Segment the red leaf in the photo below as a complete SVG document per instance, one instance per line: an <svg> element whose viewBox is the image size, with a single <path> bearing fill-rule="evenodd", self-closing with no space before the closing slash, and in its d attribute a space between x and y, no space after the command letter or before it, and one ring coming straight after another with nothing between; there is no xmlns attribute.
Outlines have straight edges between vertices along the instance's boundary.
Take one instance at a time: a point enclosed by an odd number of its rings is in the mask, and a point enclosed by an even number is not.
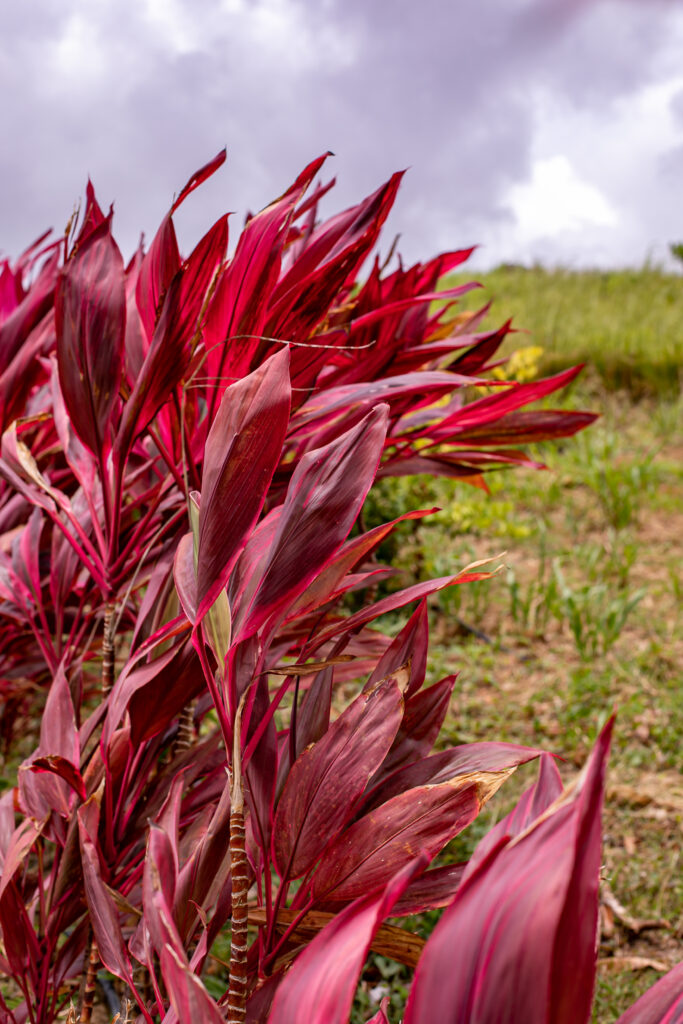
<svg viewBox="0 0 683 1024"><path fill-rule="evenodd" d="M81 774L70 761L58 755L38 756L29 765L30 770L35 773L44 772L53 773L66 781L82 800L86 799L85 785Z"/></svg>
<svg viewBox="0 0 683 1024"><path fill-rule="evenodd" d="M52 307L55 289L57 283L59 262L59 253L55 252L43 266L36 280L26 295L19 304L0 326L0 366L6 368L17 354L32 331Z"/></svg>
<svg viewBox="0 0 683 1024"><path fill-rule="evenodd" d="M183 611L191 624L195 626L197 614L197 582L194 561L194 541L192 533L188 533L181 538L177 546L174 559L173 570L175 586Z"/></svg>
<svg viewBox="0 0 683 1024"><path fill-rule="evenodd" d="M360 203L330 219L315 230L299 257L278 283L265 333L276 336L286 336L307 334L324 319L330 306L344 284L352 279L374 244L394 202L402 176L398 172L384 185Z"/></svg>
<svg viewBox="0 0 683 1024"><path fill-rule="evenodd" d="M135 438L155 416L179 384L188 367L195 344L198 339L199 323L207 292L217 268L224 256L227 243L227 217L221 217L198 244L168 286L150 345L131 394L124 407L121 423L116 439L115 446L119 463L124 460Z"/></svg>
<svg viewBox="0 0 683 1024"><path fill-rule="evenodd" d="M358 979L372 938L413 877L424 869L428 858L421 856L393 876L383 892L376 896L364 896L347 907L324 928L298 957L277 990L267 1024L297 1024L304 1021L308 1024L347 1024Z"/></svg>
<svg viewBox="0 0 683 1024"><path fill-rule="evenodd" d="M618 1020L615 1024L681 1024L683 1020L683 961L670 971L653 986L631 1007Z"/></svg>
<svg viewBox="0 0 683 1024"><path fill-rule="evenodd" d="M162 222L148 251L142 260L136 284L136 302L148 339L152 338L164 296L171 281L181 266L181 262L173 223L172 215L190 194L222 165L226 157L226 151L222 150L216 157L193 175L174 202L169 212Z"/></svg>
<svg viewBox="0 0 683 1024"><path fill-rule="evenodd" d="M389 998L385 997L382 1001L380 1007L375 1015L366 1022L366 1024L390 1024L387 1014L389 1003Z"/></svg>
<svg viewBox="0 0 683 1024"><path fill-rule="evenodd" d="M278 806L273 827L273 842L275 862L282 878L298 878L319 858L321 852L350 819L369 778L387 753L400 722L402 709L402 695L395 681L388 679L369 692L358 696L330 727L320 740L301 754L291 769Z"/></svg>
<svg viewBox="0 0 683 1024"><path fill-rule="evenodd" d="M210 1024L224 1024L224 1019L200 980L190 967L171 909L177 878L176 873L177 863L171 840L163 829L153 824L150 829L150 834L143 878L143 895L144 917L153 944L160 958L163 979L172 1004L180 1022L201 1021Z"/></svg>
<svg viewBox="0 0 683 1024"><path fill-rule="evenodd" d="M41 820L53 811L68 818L73 800L72 786L79 792L79 780L80 747L70 689L61 664L49 690L41 722L40 742L35 754L21 765L19 772L19 789L23 806L36 820ZM53 774L34 774L34 760L57 757L50 770ZM64 770L56 770L56 766L62 763L68 765L73 775L65 781Z"/></svg>
<svg viewBox="0 0 683 1024"><path fill-rule="evenodd" d="M268 618L273 622L278 614L293 602L317 576L347 537L374 478L386 434L387 416L386 406L377 406L358 424L329 445L306 453L297 466L292 477L262 579L246 617L240 638L258 629Z"/></svg>
<svg viewBox="0 0 683 1024"><path fill-rule="evenodd" d="M226 384L225 375L243 376L253 364L255 354L269 351L272 343L262 340L272 292L279 277L282 250L294 207L310 184L325 158L322 157L310 164L281 198L272 203L249 220L240 237L234 255L221 276L207 314L205 337L209 375L216 383L216 395L220 395Z"/></svg>
<svg viewBox="0 0 683 1024"><path fill-rule="evenodd" d="M350 571L374 551L385 537L392 532L397 523L405 520L422 518L437 510L433 509L409 512L388 523L379 526L367 532L348 539L315 577L300 596L291 606L287 614L287 620L307 613L327 602ZM411 671L411 679L419 677L422 655L417 656L414 652L415 667ZM388 671L380 673L376 670L373 674L372 682L378 681L388 675ZM400 661L396 653L396 668L406 663L407 657Z"/></svg>
<svg viewBox="0 0 683 1024"><path fill-rule="evenodd" d="M424 682L426 669L429 634L426 600L422 600L411 617L393 640L391 644L378 663L368 682L368 687L400 667L410 663L410 678L405 694L407 699L417 692Z"/></svg>
<svg viewBox="0 0 683 1024"><path fill-rule="evenodd" d="M363 810L369 810L384 801L413 787L438 784L473 773L491 773L504 772L536 758L542 753L539 749L504 743L486 742L456 746L424 758L397 770L368 791Z"/></svg>
<svg viewBox="0 0 683 1024"><path fill-rule="evenodd" d="M429 754L436 740L449 707L456 676L452 675L444 678L427 689L416 693L407 700L402 721L391 748L377 774L370 783L372 787L382 778L385 778L398 768L407 763L423 759Z"/></svg>
<svg viewBox="0 0 683 1024"><path fill-rule="evenodd" d="M132 983L131 966L125 946L114 902L101 877L101 870L97 847L97 834L99 822L99 808L96 795L90 798L78 811L78 824L85 895L91 924L101 960L104 966L115 975L130 984Z"/></svg>
<svg viewBox="0 0 683 1024"><path fill-rule="evenodd" d="M171 648L172 657L166 662L164 654L149 666L142 667L128 677L129 708L131 720L131 741L137 745L159 733L169 725L187 703L203 691L205 684L200 664L192 644L188 641L184 646ZM157 672L149 671L153 666L157 666ZM163 664L157 665L163 659Z"/></svg>
<svg viewBox="0 0 683 1024"><path fill-rule="evenodd" d="M289 418L290 392L288 370L289 356L284 348L251 374L226 390L206 441L199 520L199 542L197 568L197 618L202 619L226 584L245 537L253 527L261 511L272 476L279 461Z"/></svg>
<svg viewBox="0 0 683 1024"><path fill-rule="evenodd" d="M12 880L15 873L21 865L41 833L41 829L32 818L25 818L15 830L13 827L9 835L3 836L3 843L7 843L2 852L2 872L0 876L0 898ZM11 791L8 795L12 803L11 809L12 825L14 821L14 795Z"/></svg>
<svg viewBox="0 0 683 1024"><path fill-rule="evenodd" d="M109 441L109 422L118 394L123 367L125 324L125 292L123 260L111 233L111 221L108 217L89 233L85 241L63 270L55 300L55 316L60 387L75 430L86 447L101 459L104 455Z"/></svg>
<svg viewBox="0 0 683 1024"><path fill-rule="evenodd" d="M539 765L539 776L537 782L524 793L515 808L492 828L477 846L467 866L467 874L471 873L474 869L504 837L515 837L526 829L559 797L563 790L562 782L553 757L549 754L542 753Z"/></svg>
<svg viewBox="0 0 683 1024"><path fill-rule="evenodd" d="M583 366L577 366L554 376L538 381L514 385L489 396L477 400L466 405L441 421L430 433L432 440L436 443L459 438L464 432L499 419L505 414L510 413L529 403L540 399L569 384L582 370Z"/></svg>
<svg viewBox="0 0 683 1024"><path fill-rule="evenodd" d="M198 170L192 174L188 181L174 201L170 212L175 212L178 208L192 192L211 176L222 166L226 159L227 152L224 147L209 161Z"/></svg>
<svg viewBox="0 0 683 1024"><path fill-rule="evenodd" d="M0 897L0 929L3 937L4 951L11 968L12 974L19 978L26 979L30 977L35 984L37 971L42 957L41 946L20 895L16 884L12 882L5 888Z"/></svg>
<svg viewBox="0 0 683 1024"><path fill-rule="evenodd" d="M461 883L467 863L462 863L444 865L427 871L412 882L392 910L392 916L406 916L424 912L426 910L439 908L450 904Z"/></svg>
<svg viewBox="0 0 683 1024"><path fill-rule="evenodd" d="M318 438L324 425L331 423L336 430L352 410L386 402L390 407L392 416L398 416L423 406L431 406L434 402L458 387L477 383L476 379L452 373L437 371L426 371L398 376L388 376L368 382L355 383L321 391L300 408L292 418L291 434L294 439L312 434L314 439ZM433 418L437 418L439 410L435 409L432 414Z"/></svg>
<svg viewBox="0 0 683 1024"><path fill-rule="evenodd" d="M441 919L426 946L417 969L406 1012L405 1024L419 1024L433 1020L462 1020L490 1024L504 1019L511 1024L582 1024L589 1019L595 971L600 854L599 825L605 766L612 720L601 735L584 774L577 786L516 839L503 839L463 881L454 900Z"/></svg>
<svg viewBox="0 0 683 1024"><path fill-rule="evenodd" d="M211 998L200 979L191 969L184 958L171 945L165 945L160 951L161 970L173 1008L181 1024L200 1021L204 1024L225 1024L225 1018Z"/></svg>
<svg viewBox="0 0 683 1024"><path fill-rule="evenodd" d="M587 427L598 418L596 414L584 412L574 412L566 410L532 410L526 411L511 412L492 422L488 421L454 433L453 440L460 444L465 442L486 445L514 445L569 436Z"/></svg>
<svg viewBox="0 0 683 1024"><path fill-rule="evenodd" d="M169 213L163 220L154 238L149 250L142 259L136 284L135 295L136 304L147 338L152 339L163 299L172 279L180 268L181 262L173 222Z"/></svg>
<svg viewBox="0 0 683 1024"><path fill-rule="evenodd" d="M486 572L470 572L466 569L462 573L452 576L436 578L416 584L395 593L343 619L339 620L321 631L315 638L316 646L320 646L341 633L357 631L364 625L383 615L429 595L450 586L490 578L493 574Z"/></svg>
<svg viewBox="0 0 683 1024"><path fill-rule="evenodd" d="M466 777L438 785L418 787L398 795L353 823L324 853L312 881L312 894L315 900L327 902L346 901L377 890L384 884L388 874L401 869L418 854L426 850L430 860L456 835L475 819L488 792L484 783Z"/></svg>
<svg viewBox="0 0 683 1024"><path fill-rule="evenodd" d="M230 873L229 836L230 832L230 790L227 784L206 830L193 847L191 855L179 873L174 900L173 911L182 939L187 940L198 917L197 906L206 911L215 908L216 903Z"/></svg>

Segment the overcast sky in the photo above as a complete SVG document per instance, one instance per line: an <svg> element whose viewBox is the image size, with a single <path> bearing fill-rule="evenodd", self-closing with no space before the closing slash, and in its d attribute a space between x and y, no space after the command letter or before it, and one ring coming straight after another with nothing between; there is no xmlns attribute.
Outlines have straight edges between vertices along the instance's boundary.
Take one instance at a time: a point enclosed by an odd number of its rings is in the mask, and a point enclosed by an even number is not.
<svg viewBox="0 0 683 1024"><path fill-rule="evenodd" d="M133 252L140 230L150 235L188 176L227 144L228 164L186 203L178 218L184 251L221 212L233 209L232 230L236 233L247 210L256 210L282 192L306 162L330 148L336 155L326 166L338 181L326 208L331 213L364 197L397 169L409 168L383 242L401 232L400 250L406 260L426 259L440 250L480 243L474 268L508 261L587 266L641 265L647 257L664 263L670 242L683 240L683 0L20 0L0 8L0 250L14 256L48 225L61 232L90 174L101 204L115 203L115 233L126 256Z"/></svg>

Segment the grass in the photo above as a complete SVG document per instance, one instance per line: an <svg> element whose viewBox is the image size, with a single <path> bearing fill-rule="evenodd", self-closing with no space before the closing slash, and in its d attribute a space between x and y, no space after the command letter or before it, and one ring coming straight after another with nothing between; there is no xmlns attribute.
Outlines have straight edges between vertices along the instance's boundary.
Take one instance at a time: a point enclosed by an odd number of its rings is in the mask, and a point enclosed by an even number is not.
<svg viewBox="0 0 683 1024"><path fill-rule="evenodd" d="M660 974L633 958L670 965L683 959L683 744L683 636L682 631L683 441L678 371L683 355L683 279L646 269L642 273L575 274L502 268L484 279L504 311L538 332L525 343L545 347L539 367L557 369L581 359L589 364L585 375L557 404L600 411L601 419L588 431L558 445L539 446L534 454L548 466L547 471L512 470L489 476L490 495L455 482L417 478L382 482L366 509L368 525L411 507L437 505L443 510L428 520L409 524L384 554L402 566L401 585L417 576L443 575L472 559L501 554L504 568L493 580L444 592L433 604L430 679L460 672L442 742L459 743L490 739L538 745L564 756L567 779L582 765L598 731L613 709L618 713L604 820L604 877L633 918L666 920L668 926L635 932L604 910L594 1024L611 1024ZM449 857L466 859L481 835L514 804L534 773L532 765L518 771L473 826L450 846ZM371 961L366 989L380 982Z"/></svg>
<svg viewBox="0 0 683 1024"><path fill-rule="evenodd" d="M555 372L580 362L587 362L599 376L607 390L626 389L634 396L666 394L673 397L678 393L683 362L683 276L651 267L635 270L579 272L506 265L478 277L499 321L512 316L516 327L526 330L535 344L544 348L542 371ZM461 308L477 309L482 303L480 290L465 297ZM517 334L506 343L510 351L526 342ZM453 283L461 283L472 278L465 272L453 279Z"/></svg>

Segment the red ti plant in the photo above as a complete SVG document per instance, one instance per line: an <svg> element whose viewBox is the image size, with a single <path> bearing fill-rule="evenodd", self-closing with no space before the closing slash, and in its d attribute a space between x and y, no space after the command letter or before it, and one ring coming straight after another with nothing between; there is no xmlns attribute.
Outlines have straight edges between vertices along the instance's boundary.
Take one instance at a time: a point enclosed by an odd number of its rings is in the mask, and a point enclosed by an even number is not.
<svg viewBox="0 0 683 1024"><path fill-rule="evenodd" d="M47 1024L73 1004L87 1022L99 965L118 978L144 1020L286 1020L299 1002L327 1019L345 1019L367 946L416 965L421 941L384 919L448 904L459 888L464 868L428 866L517 766L540 751L488 742L432 753L455 679L426 686L427 596L487 574L476 567L406 588L349 613L345 595L370 589L389 572L371 557L395 522L365 532L356 520L377 475L430 472L478 481L492 466L533 463L513 444L571 434L591 422L591 414L523 409L571 380L576 370L531 385L504 384L492 396L471 400L508 329L476 334L477 317L451 325L447 313L463 288L438 292L448 307L431 312L440 279L469 255L465 250L389 274L376 258L363 281L358 279L396 194L398 175L359 205L320 225L316 205L327 185L306 196L324 160L313 161L284 195L248 221L229 259L227 217L220 218L185 260L179 255L172 214L225 159L221 153L188 181L151 243L125 266L90 184L79 233L41 250L44 239L0 276L0 418L0 655L4 740L11 751L13 722L45 701L38 745L19 768L17 786L0 800L0 970L12 981L0 990L1 1020ZM231 932L230 985L216 1001L201 980L216 939ZM394 640L371 626L378 617L418 601L417 609ZM340 957L346 966L320 1000L321 973ZM416 1015L422 966L409 1012Z"/></svg>

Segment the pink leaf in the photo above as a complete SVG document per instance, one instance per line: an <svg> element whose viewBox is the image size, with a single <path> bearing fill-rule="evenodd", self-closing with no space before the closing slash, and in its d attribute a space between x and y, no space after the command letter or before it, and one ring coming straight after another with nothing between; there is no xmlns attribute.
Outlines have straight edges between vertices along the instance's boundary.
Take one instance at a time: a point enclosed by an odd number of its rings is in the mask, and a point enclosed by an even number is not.
<svg viewBox="0 0 683 1024"><path fill-rule="evenodd" d="M683 1020L683 961L670 971L653 986L631 1007L618 1020L615 1024L681 1024Z"/></svg>
<svg viewBox="0 0 683 1024"><path fill-rule="evenodd" d="M392 911L392 916L407 916L446 906L450 904L461 883L467 863L456 863L434 868L426 871L409 885L402 897L397 901Z"/></svg>
<svg viewBox="0 0 683 1024"><path fill-rule="evenodd" d="M372 938L414 876L424 870L428 858L419 857L394 876L379 895L362 897L347 907L325 927L299 956L277 990L267 1024L298 1024L304 1020L308 1024L347 1024L357 982Z"/></svg>
<svg viewBox="0 0 683 1024"><path fill-rule="evenodd" d="M130 984L132 982L131 967L118 919L118 915L114 902L101 877L101 869L97 848L97 835L99 820L99 808L96 797L92 797L78 810L78 824L85 895L90 918L100 957L105 967L118 977Z"/></svg>
<svg viewBox="0 0 683 1024"><path fill-rule="evenodd" d="M495 1024L504 1019L511 1024L583 1024L589 1019L595 972L600 851L599 823L607 752L612 725L611 720L601 735L585 771L575 788L515 839L503 838L462 882L454 900L430 937L417 969L404 1024L419 1024L433 1020L459 1020Z"/></svg>
<svg viewBox="0 0 683 1024"><path fill-rule="evenodd" d="M381 888L388 874L401 869L418 854L425 850L430 860L456 835L471 823L478 814L486 793L479 783L467 778L437 785L418 787L398 795L354 822L324 853L312 881L312 894L315 900L327 902L347 901Z"/></svg>
<svg viewBox="0 0 683 1024"><path fill-rule="evenodd" d="M368 682L368 686L383 678L400 667L410 662L410 679L405 693L408 698L420 689L425 678L429 633L426 600L422 600L409 620L397 635L378 663Z"/></svg>
<svg viewBox="0 0 683 1024"><path fill-rule="evenodd" d="M282 878L296 878L304 874L320 855L321 851L349 820L370 776L383 759L390 746L400 722L402 707L402 695L395 681L389 679L368 693L359 695L331 726L318 742L304 751L292 766L279 803L273 827L275 861Z"/></svg>
<svg viewBox="0 0 683 1024"><path fill-rule="evenodd" d="M387 413L385 405L373 410L356 426L327 446L307 453L300 461L291 479L283 509L279 518L268 561L243 627L243 636L256 630L269 618L272 623L278 614L294 601L317 576L347 537L373 480L386 434Z"/></svg>
<svg viewBox="0 0 683 1024"><path fill-rule="evenodd" d="M543 753L540 758L539 767L539 776L537 782L524 793L515 808L492 828L477 846L467 866L468 875L505 836L513 837L518 835L526 829L559 797L563 790L562 782L553 757L549 754Z"/></svg>
<svg viewBox="0 0 683 1024"><path fill-rule="evenodd" d="M103 457L109 440L109 423L114 405L117 399L123 366L125 323L125 294L123 260L111 234L111 222L108 217L90 232L82 245L63 270L55 301L57 348L60 386L73 426L83 443L97 456Z"/></svg>
<svg viewBox="0 0 683 1024"><path fill-rule="evenodd" d="M202 619L226 584L245 537L253 527L262 508L273 473L279 461L289 417L290 390L288 372L288 351L284 348L250 375L226 390L206 441L199 521L199 544L197 568L197 618Z"/></svg>

